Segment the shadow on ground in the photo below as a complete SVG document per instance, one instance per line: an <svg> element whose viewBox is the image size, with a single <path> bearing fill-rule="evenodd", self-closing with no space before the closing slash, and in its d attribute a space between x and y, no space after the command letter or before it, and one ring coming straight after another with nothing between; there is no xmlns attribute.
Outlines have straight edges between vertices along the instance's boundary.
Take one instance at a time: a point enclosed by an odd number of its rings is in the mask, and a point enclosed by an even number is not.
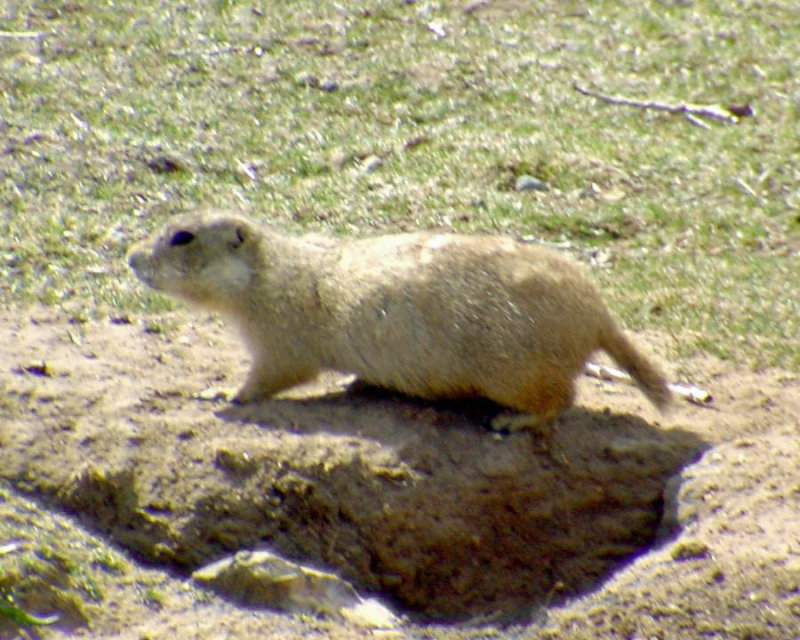
<svg viewBox="0 0 800 640"><path fill-rule="evenodd" d="M307 400L275 400L256 405L224 408L217 416L236 427L259 425L262 437L217 451L216 466L224 471L229 486L201 503L184 531L193 531L177 561L193 567L198 549L203 557L266 543L288 556L334 568L365 591L389 594L404 609L436 619L505 614L537 604L554 603L596 587L601 580L652 544L662 518L664 489L668 479L696 457L706 444L694 434L676 428L666 432L633 415L575 409L560 418L549 433L492 434L487 427L499 408L487 402L425 403L365 387L354 391Z"/></svg>

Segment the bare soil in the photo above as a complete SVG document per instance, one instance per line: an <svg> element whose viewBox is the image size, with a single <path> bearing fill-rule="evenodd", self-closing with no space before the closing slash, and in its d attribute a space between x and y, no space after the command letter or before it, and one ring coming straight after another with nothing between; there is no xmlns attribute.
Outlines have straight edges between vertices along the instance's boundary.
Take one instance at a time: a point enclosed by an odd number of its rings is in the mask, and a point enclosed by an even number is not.
<svg viewBox="0 0 800 640"><path fill-rule="evenodd" d="M268 547L286 557L337 573L407 616L409 638L421 624L458 623L424 633L468 638L477 622L515 626L515 633L549 636L569 629L577 637L695 637L700 624L713 637L781 637L800 626L800 440L800 392L795 375L780 371L742 372L731 364L705 357L684 359L667 373L709 389L715 400L708 408L680 402L669 416L659 416L635 388L587 378L580 380L578 404L544 433L493 434L487 426L499 408L482 402L428 403L360 386L332 376L267 402L236 408L213 390L237 388L248 368L246 353L217 318L181 312L157 318L105 317L87 322L74 312L38 308L0 315L0 444L3 462L0 474L18 491L35 497L42 518L70 514L107 544L178 584L195 569L241 549ZM136 626L138 636L205 637L226 629L238 637L355 637L367 632L280 614L251 611L211 595L201 611L177 597ZM86 627L110 637L129 631L138 610L121 589L113 606L41 634L50 638ZM667 341L661 335L638 336L649 352L665 357ZM204 628L180 622L201 615Z"/></svg>

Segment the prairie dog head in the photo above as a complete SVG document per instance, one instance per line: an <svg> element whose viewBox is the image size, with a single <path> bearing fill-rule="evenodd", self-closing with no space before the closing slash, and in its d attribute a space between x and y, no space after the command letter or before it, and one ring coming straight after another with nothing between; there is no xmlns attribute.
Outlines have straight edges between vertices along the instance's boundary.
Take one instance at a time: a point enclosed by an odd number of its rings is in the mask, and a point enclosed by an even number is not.
<svg viewBox="0 0 800 640"><path fill-rule="evenodd" d="M173 221L150 238L137 244L129 251L127 259L129 265L139 279L152 288L191 303L215 310L224 311L240 303L253 278L253 258L257 250L257 232L246 218L225 214L189 214Z"/></svg>

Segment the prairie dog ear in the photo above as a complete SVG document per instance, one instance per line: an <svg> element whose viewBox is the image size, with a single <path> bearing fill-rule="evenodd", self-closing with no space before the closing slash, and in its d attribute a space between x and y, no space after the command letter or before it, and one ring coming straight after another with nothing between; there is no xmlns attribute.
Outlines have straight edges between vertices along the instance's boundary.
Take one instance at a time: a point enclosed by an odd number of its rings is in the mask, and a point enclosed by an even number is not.
<svg viewBox="0 0 800 640"><path fill-rule="evenodd" d="M238 223L233 227L233 233L229 241L232 249L237 249L243 245L249 236L249 229L244 224Z"/></svg>

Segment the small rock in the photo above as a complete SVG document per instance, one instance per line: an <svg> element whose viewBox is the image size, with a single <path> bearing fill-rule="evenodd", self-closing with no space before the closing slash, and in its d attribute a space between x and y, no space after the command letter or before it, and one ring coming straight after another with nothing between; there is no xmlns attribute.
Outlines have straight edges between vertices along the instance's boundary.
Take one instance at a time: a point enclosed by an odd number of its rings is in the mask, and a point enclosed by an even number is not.
<svg viewBox="0 0 800 640"><path fill-rule="evenodd" d="M164 334L166 330L166 326L162 324L156 320L148 320L144 322L143 328L145 333L149 334L153 334L157 335Z"/></svg>
<svg viewBox="0 0 800 640"><path fill-rule="evenodd" d="M518 191L546 191L550 189L549 185L545 182L535 177L525 174L524 174L517 177L515 184L515 189Z"/></svg>
<svg viewBox="0 0 800 640"><path fill-rule="evenodd" d="M707 544L699 540L693 539L688 539L676 544L671 551L671 557L676 561L681 561L703 559L709 556L710 550Z"/></svg>
<svg viewBox="0 0 800 640"><path fill-rule="evenodd" d="M597 194L597 198L602 202L609 204L612 204L620 201L626 198L627 194L623 189L616 187L612 187L606 190L601 191Z"/></svg>
<svg viewBox="0 0 800 640"><path fill-rule="evenodd" d="M211 402L224 401L229 401L235 396L236 392L234 389L223 387L210 387L201 391L194 393L192 397L198 400Z"/></svg>
<svg viewBox="0 0 800 640"><path fill-rule="evenodd" d="M174 155L161 154L147 160L147 166L156 173L163 174L188 171L188 163L182 159Z"/></svg>
<svg viewBox="0 0 800 640"><path fill-rule="evenodd" d="M367 174L372 173L382 166L383 162L381 158L375 155L370 155L363 160L361 166L362 171Z"/></svg>
<svg viewBox="0 0 800 640"><path fill-rule="evenodd" d="M414 136L406 140L402 146L406 149L413 149L425 143L429 142L428 136L424 135L420 135Z"/></svg>
<svg viewBox="0 0 800 640"><path fill-rule="evenodd" d="M241 478L245 478L254 474L258 468L258 464L247 452L241 451L232 452L227 449L220 449L215 456L215 466L220 469L234 476Z"/></svg>
<svg viewBox="0 0 800 640"><path fill-rule="evenodd" d="M248 605L259 605L302 614L321 614L347 620L361 626L377 628L390 628L397 623L397 618L389 610L376 600L363 600L350 583L332 574L320 571L291 562L267 550L255 551L241 551L232 556L203 567L192 574L193 579L225 595Z"/></svg>
<svg viewBox="0 0 800 640"><path fill-rule="evenodd" d="M52 377L52 371L48 365L44 360L37 360L22 364L16 371L18 373L28 374L43 377Z"/></svg>
<svg viewBox="0 0 800 640"><path fill-rule="evenodd" d="M397 624L398 620L394 614L380 602L374 599L362 600L353 606L347 607L343 607L340 611L341 616L351 623L362 627L378 629L392 628Z"/></svg>
<svg viewBox="0 0 800 640"><path fill-rule="evenodd" d="M300 86L311 88L316 88L320 86L320 82L318 78L312 74L306 71L298 73L295 77L295 83Z"/></svg>
<svg viewBox="0 0 800 640"><path fill-rule="evenodd" d="M334 575L322 572L290 562L269 551L241 551L232 556L203 567L192 574L193 579L245 604L272 607L296 613L336 613L342 606L351 606L358 601L358 595L350 584Z"/></svg>
<svg viewBox="0 0 800 640"><path fill-rule="evenodd" d="M432 32L437 40L445 38L447 34L445 27L442 23L436 22L432 22L427 25L429 30Z"/></svg>

